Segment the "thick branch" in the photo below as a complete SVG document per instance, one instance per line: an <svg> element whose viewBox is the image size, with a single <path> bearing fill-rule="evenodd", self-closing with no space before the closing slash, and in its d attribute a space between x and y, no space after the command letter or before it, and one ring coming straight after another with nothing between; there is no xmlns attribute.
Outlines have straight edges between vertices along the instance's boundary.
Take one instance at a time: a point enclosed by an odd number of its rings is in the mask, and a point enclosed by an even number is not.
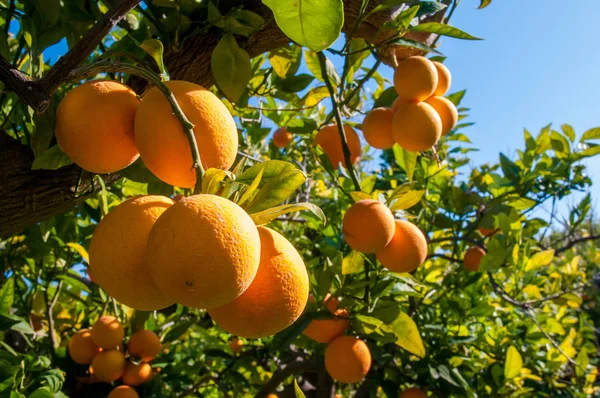
<svg viewBox="0 0 600 398"><path fill-rule="evenodd" d="M255 396L255 398L265 398L271 393L286 379L291 375L310 372L315 374L317 371L317 366L314 362L302 361L296 361L290 363L284 368L274 374L272 378L267 382Z"/></svg>
<svg viewBox="0 0 600 398"><path fill-rule="evenodd" d="M592 235L590 236L584 237L576 239L573 240L563 247L558 249L555 251L555 255L557 255L566 251L578 244L594 240L598 240L600 239L600 235Z"/></svg>
<svg viewBox="0 0 600 398"><path fill-rule="evenodd" d="M50 97L43 88L40 83L32 80L23 73L21 72L2 56L0 56L0 80L4 82L9 90L13 91L16 94L36 111L41 111L46 109L50 103Z"/></svg>

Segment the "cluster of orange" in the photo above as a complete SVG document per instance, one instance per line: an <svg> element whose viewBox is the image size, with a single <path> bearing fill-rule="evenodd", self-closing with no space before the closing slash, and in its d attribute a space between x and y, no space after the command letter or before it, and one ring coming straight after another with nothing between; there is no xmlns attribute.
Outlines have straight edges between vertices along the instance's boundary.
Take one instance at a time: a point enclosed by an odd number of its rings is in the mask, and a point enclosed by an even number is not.
<svg viewBox="0 0 600 398"><path fill-rule="evenodd" d="M307 302L309 279L302 257L288 240L276 231L262 226L256 226L248 214L238 205L224 198L208 194L188 196L176 202L163 196L146 195L127 200L110 211L99 223L92 237L89 249L91 277L109 294L125 305L141 310L157 310L178 303L191 307L207 309L214 321L229 333L248 338L256 338L270 336L288 327L301 315Z"/></svg>
<svg viewBox="0 0 600 398"><path fill-rule="evenodd" d="M123 385L117 387L109 394L108 398L138 398L138 393L132 388L151 380L153 375L151 366L149 364L159 353L161 349L161 342L157 335L147 330L139 330L130 336L127 346L127 352L130 358L126 358L123 343L125 335L123 326L119 320L112 316L101 316L94 324L91 329L82 329L72 336L68 344L69 354L73 361L81 365L89 365L90 382L113 382L120 379Z"/></svg>
<svg viewBox="0 0 600 398"><path fill-rule="evenodd" d="M352 204L345 214L343 221L343 234L347 243L353 249L365 253L374 253L381 264L392 272L410 272L419 267L425 260L427 256L427 240L419 228L410 222L402 220L395 220L391 211L383 204L375 200L365 199Z"/></svg>
<svg viewBox="0 0 600 398"><path fill-rule="evenodd" d="M362 127L365 139L371 146L380 149L390 149L396 142L405 150L415 152L425 151L435 145L439 138L452 130L458 121L458 113L454 104L443 96L449 89L451 82L451 75L448 69L442 64L438 62L433 62L424 57L414 56L402 60L395 69L394 78L394 86L398 96L390 108L376 108L369 112L364 119Z"/></svg>
<svg viewBox="0 0 600 398"><path fill-rule="evenodd" d="M192 188L196 182L189 142L181 124L163 93L156 86L147 91L140 100L132 89L120 83L112 81L90 81L75 88L66 95L58 107L55 134L59 146L79 167L94 173L113 173L125 168L140 157L151 172L166 183L176 186ZM183 81L167 81L166 86L170 89L187 118L195 126L194 135L200 149L202 163L205 168L229 169L235 160L238 146L238 133L234 119L219 98L199 85Z"/></svg>

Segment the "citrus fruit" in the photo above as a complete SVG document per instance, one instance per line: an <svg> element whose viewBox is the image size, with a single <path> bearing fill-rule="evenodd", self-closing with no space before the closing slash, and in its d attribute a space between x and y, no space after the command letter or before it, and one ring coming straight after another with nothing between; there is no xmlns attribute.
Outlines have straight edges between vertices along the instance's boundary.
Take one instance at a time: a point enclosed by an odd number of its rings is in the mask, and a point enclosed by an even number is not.
<svg viewBox="0 0 600 398"><path fill-rule="evenodd" d="M136 391L136 390L130 387L125 385L122 385L115 388L111 391L107 397L108 398L139 398L139 395Z"/></svg>
<svg viewBox="0 0 600 398"><path fill-rule="evenodd" d="M342 383L356 383L360 381L365 377L369 370L371 365L371 355L368 346L361 340L359 340L352 336L341 336L330 342L325 351L325 367L330 376L335 380Z"/></svg>
<svg viewBox="0 0 600 398"><path fill-rule="evenodd" d="M121 378L123 383L130 386L137 386L151 380L153 375L151 366L147 363L143 362L138 364L128 361L126 365L125 370Z"/></svg>
<svg viewBox="0 0 600 398"><path fill-rule="evenodd" d="M196 184L196 174L192 167L193 163L189 141L180 122L174 114L166 98L155 86L143 96L135 117L135 141L144 163L152 173L165 182L175 186L191 188ZM172 92L186 117L194 126L194 132L200 153L202 164L205 169L214 168L226 170L231 167L237 154L238 144L238 134L234 119L219 98L201 86L189 82L172 80L165 83Z"/></svg>
<svg viewBox="0 0 600 398"><path fill-rule="evenodd" d="M417 102L424 101L432 95L438 84L438 74L435 66L431 61L424 57L420 56L413 56L400 61L394 72L394 85L395 89L402 101L410 102Z"/></svg>
<svg viewBox="0 0 600 398"><path fill-rule="evenodd" d="M343 234L346 241L352 249L365 253L374 253L380 251L389 243L393 236L395 227L394 217L390 209L380 202L375 200L365 199L352 204L345 214L343 220Z"/></svg>
<svg viewBox="0 0 600 398"><path fill-rule="evenodd" d="M244 342L241 340L237 338L233 338L229 343L229 346L231 350L235 353L239 353L241 352L244 345Z"/></svg>
<svg viewBox="0 0 600 398"><path fill-rule="evenodd" d="M376 257L384 267L393 272L399 273L412 271L419 267L426 259L428 250L426 238L419 228L410 222L402 220L395 220L395 230L394 235L389 244L383 249L376 253Z"/></svg>
<svg viewBox="0 0 600 398"><path fill-rule="evenodd" d="M423 391L417 388L408 388L400 393L399 398L427 398L427 394Z"/></svg>
<svg viewBox="0 0 600 398"><path fill-rule="evenodd" d="M121 351L115 350L110 350L106 351L103 351L96 355L92 361L93 373L99 381L108 382L118 380L122 376L125 370L126 364L125 356Z"/></svg>
<svg viewBox="0 0 600 398"><path fill-rule="evenodd" d="M481 235L485 237L493 236L497 231L498 233L498 229L494 228L487 228L481 227L477 229Z"/></svg>
<svg viewBox="0 0 600 398"><path fill-rule="evenodd" d="M443 64L434 60L433 63L436 69L438 77L438 83L434 93L435 96L442 96L446 94L451 84L451 74L448 68Z"/></svg>
<svg viewBox="0 0 600 398"><path fill-rule="evenodd" d="M124 338L124 331L123 326L119 320L113 316L109 316L105 315L100 317L92 326L91 338L96 345L103 349L113 349L121 346Z"/></svg>
<svg viewBox="0 0 600 398"><path fill-rule="evenodd" d="M337 298L332 298L329 294L325 297L324 302L326 307L335 317L331 319L315 319L310 322L308 326L304 329L303 334L309 338L319 343L328 343L334 339L342 335L350 325L349 319L347 319L349 315L347 309L337 309L339 302Z"/></svg>
<svg viewBox="0 0 600 398"><path fill-rule="evenodd" d="M274 145L279 148L284 148L288 146L289 144L293 139L293 135L289 132L288 132L286 127L281 127L274 132L272 140Z"/></svg>
<svg viewBox="0 0 600 398"><path fill-rule="evenodd" d="M393 109L381 107L369 111L363 120L362 129L365 139L372 147L379 149L390 149L395 143L392 133L392 123L395 112Z"/></svg>
<svg viewBox="0 0 600 398"><path fill-rule="evenodd" d="M222 197L202 193L182 199L165 211L152 228L148 241L148 262L153 279L163 293L180 304L197 308L214 308L227 304L239 296L249 287L257 272L260 260L260 239L256 226L248 214L236 204Z"/></svg>
<svg viewBox="0 0 600 398"><path fill-rule="evenodd" d="M316 135L314 141L315 144L320 146L329 158L334 168L337 168L340 163L345 167L348 168L345 162L340 134L336 124L323 126ZM350 153L350 161L352 165L358 162L361 152L361 146L359 137L353 128L347 125L343 125Z"/></svg>
<svg viewBox="0 0 600 398"><path fill-rule="evenodd" d="M87 329L83 329L74 334L69 341L68 346L68 351L70 356L76 363L84 365L86 364L90 364L95 356L100 352L100 348L93 342L92 337L91 330Z"/></svg>
<svg viewBox="0 0 600 398"><path fill-rule="evenodd" d="M397 97L392 104L392 108L395 112L396 111L403 105L410 102L399 97Z"/></svg>
<svg viewBox="0 0 600 398"><path fill-rule="evenodd" d="M139 358L144 362L148 362L152 360L160 353L161 347L161 343L159 337L154 332L147 330L139 330L132 334L129 340L127 347L129 354L134 357Z"/></svg>
<svg viewBox="0 0 600 398"><path fill-rule="evenodd" d="M303 311L307 302L309 289L309 278L302 258L292 244L279 233L266 227L258 226L261 251L258 271L252 283L244 293L236 299L225 305L208 311L213 320L222 328L232 334L247 338L258 338L273 335L286 328L296 321Z"/></svg>
<svg viewBox="0 0 600 398"><path fill-rule="evenodd" d="M438 114L440 118L442 125L442 130L441 128L442 135L446 135L448 133L456 126L458 119L458 112L455 106L451 101L444 97L437 96L433 96L428 99L426 103L432 106Z"/></svg>
<svg viewBox="0 0 600 398"><path fill-rule="evenodd" d="M401 106L395 113L392 126L392 131L395 141L405 150L413 152L418 152L426 150L432 147L437 142L441 135L442 129L442 122L440 117L433 107L426 103L422 102L420 103L408 103Z"/></svg>
<svg viewBox="0 0 600 398"><path fill-rule="evenodd" d="M470 247L465 253L463 260L465 266L468 270L473 271L479 271L479 266L482 258L485 256L486 252L482 248L478 247Z"/></svg>
<svg viewBox="0 0 600 398"><path fill-rule="evenodd" d="M89 250L90 262L95 283L99 284L106 292L120 302L134 309L148 311L161 309L175 303L161 292L150 276L146 254L148 236L154 224L161 214L174 203L172 199L162 196L147 195L131 198L111 210L100 222L96 228L92 237Z"/></svg>
<svg viewBox="0 0 600 398"><path fill-rule="evenodd" d="M133 124L139 101L135 92L128 87L120 83L111 81L91 81L78 86L67 94L60 103L57 110L55 132L57 142L61 149L76 164L83 169L93 173L112 173L123 169L135 161L139 155L135 142Z"/></svg>

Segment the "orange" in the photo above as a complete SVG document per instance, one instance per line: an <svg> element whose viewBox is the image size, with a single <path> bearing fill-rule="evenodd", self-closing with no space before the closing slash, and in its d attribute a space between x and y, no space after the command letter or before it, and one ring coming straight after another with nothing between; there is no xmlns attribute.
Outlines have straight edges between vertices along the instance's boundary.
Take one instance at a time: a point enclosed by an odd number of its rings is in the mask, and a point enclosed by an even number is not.
<svg viewBox="0 0 600 398"><path fill-rule="evenodd" d="M423 391L417 388L408 388L400 393L399 398L427 398L427 394Z"/></svg>
<svg viewBox="0 0 600 398"><path fill-rule="evenodd" d="M363 121L362 128L365 139L372 147L379 149L388 149L392 147L395 142L392 135L392 123L395 112L393 109L381 107L380 108L376 108L367 113Z"/></svg>
<svg viewBox="0 0 600 398"><path fill-rule="evenodd" d="M446 135L448 133L456 126L458 119L458 112L455 106L451 101L444 97L434 96L428 99L426 103L432 106L438 114L441 120L442 124L442 135Z"/></svg>
<svg viewBox="0 0 600 398"><path fill-rule="evenodd" d="M119 320L113 316L101 316L94 324L92 327L91 337L94 343L103 349L114 349L121 346L124 338L124 331L123 326Z"/></svg>
<svg viewBox="0 0 600 398"><path fill-rule="evenodd" d="M127 385L132 386L138 386L142 384L151 380L153 375L151 366L147 363L136 364L128 361L126 365L125 370L122 376L122 382Z"/></svg>
<svg viewBox="0 0 600 398"><path fill-rule="evenodd" d="M148 362L152 360L160 353L161 347L161 343L159 337L154 332L146 330L139 330L131 335L127 346L129 354L134 357L139 358L144 362Z"/></svg>
<svg viewBox="0 0 600 398"><path fill-rule="evenodd" d="M433 94L438 84L438 74L435 66L431 61L424 57L420 56L413 56L400 61L394 72L394 87L399 96L402 101L420 102L425 100Z"/></svg>
<svg viewBox="0 0 600 398"><path fill-rule="evenodd" d="M175 302L163 294L158 288L150 276L146 254L148 236L152 227L161 214L174 203L171 199L161 196L148 195L131 198L111 210L100 222L96 228L92 237L89 250L90 262L93 272L94 281L100 285L107 293L123 304L138 310L150 311L164 308L171 305Z"/></svg>
<svg viewBox="0 0 600 398"><path fill-rule="evenodd" d="M249 288L240 297L225 305L208 311L213 320L222 328L232 334L247 338L257 338L266 337L277 333L294 323L302 313L307 303L309 291L309 278L302 258L292 244L278 232L259 225L258 230L260 238L261 256L257 274Z"/></svg>
<svg viewBox="0 0 600 398"><path fill-rule="evenodd" d="M257 272L260 260L260 240L258 230L249 215L238 205L222 197L206 194L190 196L179 201L165 211L152 228L148 241L148 259L151 275L161 291L176 302L195 308L213 308L225 305L241 295L250 285Z"/></svg>
<svg viewBox="0 0 600 398"><path fill-rule="evenodd" d="M352 249L365 253L374 253L380 251L389 243L393 236L395 228L394 217L390 209L380 202L375 200L365 199L352 204L345 214L343 220L343 234L346 241Z"/></svg>
<svg viewBox="0 0 600 398"><path fill-rule="evenodd" d="M412 223L402 220L395 220L396 226L394 236L388 245L382 250L376 253L376 257L384 267L393 272L399 273L412 271L419 267L426 259L428 250L426 238L420 229Z"/></svg>
<svg viewBox="0 0 600 398"><path fill-rule="evenodd" d="M481 235L485 237L493 236L497 231L498 233L498 229L494 228L490 229L481 227L477 229Z"/></svg>
<svg viewBox="0 0 600 398"><path fill-rule="evenodd" d="M395 112L396 111L403 105L410 102L399 97L397 97L392 104L392 108Z"/></svg>
<svg viewBox="0 0 600 398"><path fill-rule="evenodd" d="M242 350L243 345L244 347L244 342L241 340L235 337L229 342L229 346L231 350L235 353L240 353Z"/></svg>
<svg viewBox="0 0 600 398"><path fill-rule="evenodd" d="M347 319L349 315L347 309L336 309L340 301L336 298L332 298L328 293L324 300L324 302L326 307L335 317L331 319L315 319L310 322L308 326L304 329L303 334L313 340L319 343L328 343L334 339L342 335L350 325L349 319Z"/></svg>
<svg viewBox="0 0 600 398"><path fill-rule="evenodd" d="M67 94L60 103L57 110L55 132L58 145L78 166L92 173L113 173L125 168L136 160L139 155L135 142L133 125L137 107L140 103L135 92L125 85L111 81L91 81L78 86Z"/></svg>
<svg viewBox="0 0 600 398"><path fill-rule="evenodd" d="M197 177L192 167L193 163L189 141L181 124L174 114L164 95L154 86L143 97L135 117L135 140L144 163L152 173L165 182L172 185L189 188L194 187ZM238 144L238 134L234 119L219 98L199 85L183 81L169 81L165 83L172 92L188 120L195 126L194 131L204 168L216 168L226 170L231 167L237 154Z"/></svg>
<svg viewBox="0 0 600 398"><path fill-rule="evenodd" d="M403 149L413 152L418 152L426 150L432 147L437 142L441 135L442 131L442 121L439 115L431 105L423 103L408 103L401 106L395 114L393 120L392 131L394 139Z"/></svg>
<svg viewBox="0 0 600 398"><path fill-rule="evenodd" d="M465 253L463 260L465 266L468 270L473 271L479 271L479 266L482 258L485 256L486 252L482 248L478 247L470 247Z"/></svg>
<svg viewBox="0 0 600 398"><path fill-rule="evenodd" d="M435 67L438 75L438 83L434 93L435 96L442 96L446 94L449 89L452 80L450 71L445 65L436 61L432 61Z"/></svg>
<svg viewBox="0 0 600 398"><path fill-rule="evenodd" d="M361 340L359 340L352 336L341 336L331 342L327 347L325 353L325 367L330 376L335 380L342 383L356 383L360 381L365 377L369 370L371 365L371 354L367 345Z"/></svg>
<svg viewBox="0 0 600 398"><path fill-rule="evenodd" d="M113 389L107 397L108 398L139 398L139 396L135 389L125 385L121 385Z"/></svg>
<svg viewBox="0 0 600 398"><path fill-rule="evenodd" d="M340 163L345 167L348 168L345 161L342 146L341 140L337 125L333 124L322 127L315 137L314 142L315 144L320 146L329 158L334 168L337 168ZM361 152L361 146L359 137L353 128L347 125L343 126L345 132L349 150L350 150L350 161L352 165L358 162Z"/></svg>
<svg viewBox="0 0 600 398"><path fill-rule="evenodd" d="M68 351L70 356L74 362L84 365L86 364L90 364L95 356L100 352L100 348L92 341L92 335L90 329L83 329L74 334L71 338L68 344Z"/></svg>
<svg viewBox="0 0 600 398"><path fill-rule="evenodd" d="M279 397L275 394L270 394L266 397L269 398L277 398Z"/></svg>
<svg viewBox="0 0 600 398"><path fill-rule="evenodd" d="M274 132L272 139L274 145L279 148L284 148L288 146L293 139L293 135L289 132L288 132L286 127L281 127Z"/></svg>
<svg viewBox="0 0 600 398"><path fill-rule="evenodd" d="M108 351L103 351L94 357L92 364L94 377L103 382L109 382L118 380L123 375L126 365L125 355L120 351L116 350L110 350Z"/></svg>

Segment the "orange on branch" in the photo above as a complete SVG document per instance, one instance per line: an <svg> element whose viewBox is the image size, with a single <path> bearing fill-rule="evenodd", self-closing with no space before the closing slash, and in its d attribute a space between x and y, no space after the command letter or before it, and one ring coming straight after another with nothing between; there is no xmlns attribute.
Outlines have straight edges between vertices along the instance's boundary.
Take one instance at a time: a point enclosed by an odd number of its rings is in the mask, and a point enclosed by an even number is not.
<svg viewBox="0 0 600 398"><path fill-rule="evenodd" d="M341 138L337 125L333 124L322 127L315 137L314 142L315 144L320 146L329 158L335 169L341 163L344 167L349 168L345 161ZM361 154L361 145L359 137L353 128L347 125L343 125L350 153L350 160L351 164L357 163Z"/></svg>
<svg viewBox="0 0 600 398"><path fill-rule="evenodd" d="M455 106L451 101L444 97L434 96L428 99L426 103L432 106L438 114L440 118L442 125L442 135L446 135L456 126L458 119L458 112Z"/></svg>
<svg viewBox="0 0 600 398"><path fill-rule="evenodd" d="M281 127L275 131L272 138L273 144L277 147L281 149L286 147L292 142L293 138L293 137L292 133L288 132L286 127Z"/></svg>
<svg viewBox="0 0 600 398"><path fill-rule="evenodd" d="M123 169L135 161L139 155L135 142L133 126L137 108L140 103L135 92L128 87L120 83L111 81L91 81L78 86L67 94L60 103L57 110L55 132L58 145L78 166L92 173L112 173Z"/></svg>
<svg viewBox="0 0 600 398"><path fill-rule="evenodd" d="M147 363L143 362L138 364L128 361L126 365L125 370L121 378L123 383L127 385L135 387L140 385L151 380L153 376L152 367Z"/></svg>
<svg viewBox="0 0 600 398"><path fill-rule="evenodd" d="M91 336L94 343L103 349L114 349L121 346L124 338L124 331L123 326L119 320L115 317L106 315L101 317L93 324L92 329Z"/></svg>
<svg viewBox="0 0 600 398"><path fill-rule="evenodd" d="M250 216L238 205L224 198L208 194L190 196L181 200L166 210L153 227L148 240L148 261L151 275L160 290L168 297L181 304L196 308L213 308L225 305L241 295L250 285L257 272L260 260L260 239L258 231Z"/></svg>
<svg viewBox="0 0 600 398"><path fill-rule="evenodd" d="M442 96L446 94L450 87L452 81L451 74L448 68L443 64L434 60L433 63L436 69L438 77L438 83L435 90L433 95L438 96Z"/></svg>
<svg viewBox="0 0 600 398"><path fill-rule="evenodd" d="M92 334L90 329L83 329L74 334L69 341L68 346L68 351L70 356L73 360L75 362L82 365L90 364L95 356L100 352L100 348L92 341Z"/></svg>
<svg viewBox="0 0 600 398"><path fill-rule="evenodd" d="M345 309L336 309L340 301L336 298L332 298L328 293L324 300L325 307L336 317L331 319L315 319L310 322L308 326L304 329L303 334L307 337L319 343L327 343L340 336L346 331L350 324L348 311Z"/></svg>
<svg viewBox="0 0 600 398"><path fill-rule="evenodd" d="M294 323L302 313L307 303L309 291L309 278L302 258L292 244L279 233L266 227L259 226L261 254L258 271L252 283L244 293L236 299L222 307L214 308L208 311L213 320L222 328L232 334L247 338L255 338L266 337L277 333Z"/></svg>
<svg viewBox="0 0 600 398"><path fill-rule="evenodd" d="M489 237L494 235L495 234L500 230L496 228L487 229L489 228L480 227L478 230L481 235L485 237Z"/></svg>
<svg viewBox="0 0 600 398"><path fill-rule="evenodd" d="M343 220L343 234L346 241L351 248L364 253L374 253L380 251L389 243L393 236L395 228L394 217L390 209L380 202L375 200L365 199L352 204L345 214Z"/></svg>
<svg viewBox="0 0 600 398"><path fill-rule="evenodd" d="M365 139L372 147L379 149L390 149L395 143L392 133L392 124L395 111L390 108L379 107L369 111L363 120L362 129Z"/></svg>
<svg viewBox="0 0 600 398"><path fill-rule="evenodd" d="M135 141L143 161L150 171L166 183L176 186L190 188L195 186L196 178L188 138L167 100L157 87L152 87L143 97L135 117ZM172 80L165 83L175 96L183 112L194 127L194 132L200 153L202 164L205 169L214 168L225 170L229 169L235 160L238 148L238 134L234 119L219 98L201 86L189 82Z"/></svg>
<svg viewBox="0 0 600 398"><path fill-rule="evenodd" d="M423 101L430 97L434 92L438 84L438 74L435 66L431 61L424 57L420 56L413 56L400 61L394 72L394 85L395 89L398 94L401 101L410 102L418 102Z"/></svg>
<svg viewBox="0 0 600 398"><path fill-rule="evenodd" d="M120 351L116 350L109 350L107 351L103 351L94 357L92 364L94 376L99 380L105 382L110 382L118 380L123 375L126 365L125 355Z"/></svg>
<svg viewBox="0 0 600 398"><path fill-rule="evenodd" d="M463 260L465 266L468 270L473 271L479 271L479 267L481 260L486 254L485 250L479 247L470 247L465 253Z"/></svg>
<svg viewBox="0 0 600 398"><path fill-rule="evenodd" d="M111 391L107 397L108 398L139 398L139 394L136 391L136 390L126 385L122 385L115 388Z"/></svg>
<svg viewBox="0 0 600 398"><path fill-rule="evenodd" d="M147 330L139 330L131 335L127 347L129 354L134 357L140 359L145 362L148 362L152 360L160 353L161 347L161 342L158 336L154 332Z"/></svg>
<svg viewBox="0 0 600 398"><path fill-rule="evenodd" d="M151 277L146 254L148 237L154 224L161 214L175 202L164 196L147 195L131 198L112 209L100 222L96 228L92 237L89 250L90 262L93 272L94 281L100 285L106 292L120 302L135 309L147 311L158 310L172 305L174 301L161 292Z"/></svg>
<svg viewBox="0 0 600 398"><path fill-rule="evenodd" d="M369 370L371 365L371 354L367 345L361 340L359 340L352 336L341 336L331 342L327 347L325 353L325 367L330 376L335 380L342 383L356 383L360 381L365 377Z"/></svg>
<svg viewBox="0 0 600 398"><path fill-rule="evenodd" d="M399 273L406 272L410 272L418 268L426 259L428 250L426 237L418 227L408 221L400 220L395 220L395 230L394 235L389 244L383 249L376 253L376 257L384 267L393 272Z"/></svg>
<svg viewBox="0 0 600 398"><path fill-rule="evenodd" d="M437 143L442 133L442 121L440 117L433 107L425 102L419 103L408 103L401 106L395 114L393 119L392 130L393 136L396 142L404 149L408 151L415 152L425 151Z"/></svg>
<svg viewBox="0 0 600 398"><path fill-rule="evenodd" d="M408 388L400 393L399 398L427 398L427 394L423 391L417 388Z"/></svg>

